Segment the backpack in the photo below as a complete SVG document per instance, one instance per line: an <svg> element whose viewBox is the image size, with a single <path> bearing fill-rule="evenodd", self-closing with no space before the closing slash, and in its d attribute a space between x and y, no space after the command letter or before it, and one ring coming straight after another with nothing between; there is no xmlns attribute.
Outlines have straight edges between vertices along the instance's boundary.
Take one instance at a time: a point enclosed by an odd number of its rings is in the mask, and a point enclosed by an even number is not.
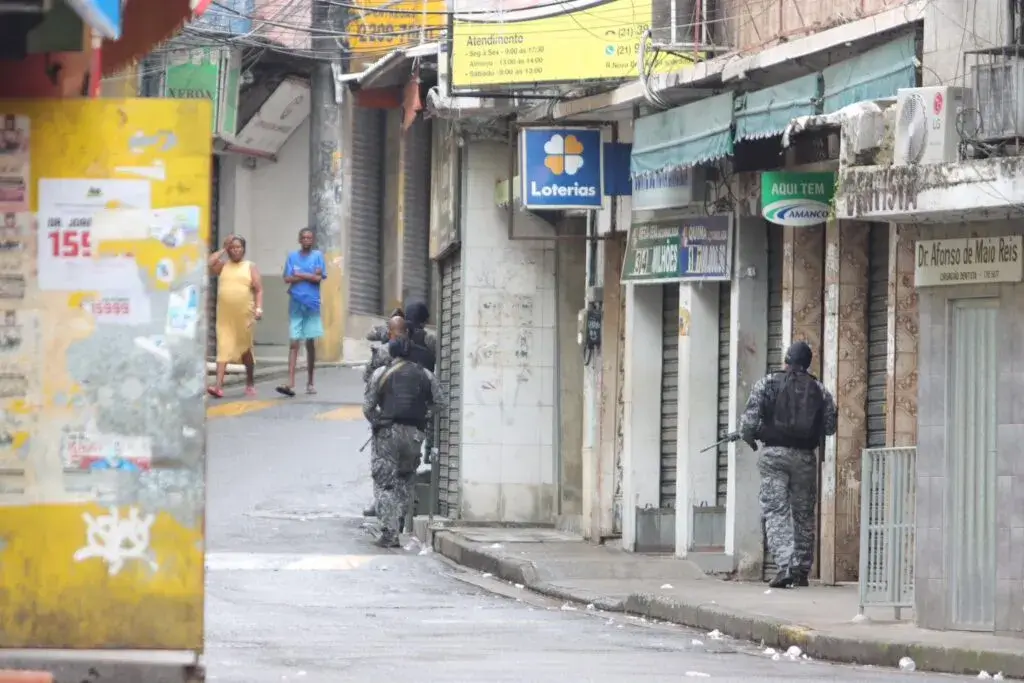
<svg viewBox="0 0 1024 683"><path fill-rule="evenodd" d="M824 394L816 378L807 372L791 371L777 374L772 380L776 383L777 391L771 414L769 431L774 445L812 449L817 447L822 436L824 409Z"/></svg>

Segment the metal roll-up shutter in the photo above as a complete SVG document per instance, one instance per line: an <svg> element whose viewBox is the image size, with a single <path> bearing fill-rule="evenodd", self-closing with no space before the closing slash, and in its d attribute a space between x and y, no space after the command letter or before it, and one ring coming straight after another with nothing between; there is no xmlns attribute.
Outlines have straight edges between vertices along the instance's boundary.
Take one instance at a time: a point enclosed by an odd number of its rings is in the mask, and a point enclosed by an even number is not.
<svg viewBox="0 0 1024 683"><path fill-rule="evenodd" d="M869 235L868 345L868 356L867 439L867 448L882 447L886 446L886 391L888 339L887 329L888 307L889 224L872 224Z"/></svg>
<svg viewBox="0 0 1024 683"><path fill-rule="evenodd" d="M719 331L718 364L718 434L722 436L732 431L729 419L730 396L729 395L731 316L731 287L729 282L720 282L719 287L718 321ZM716 506L726 506L728 467L728 442L719 444L717 448Z"/></svg>
<svg viewBox="0 0 1024 683"><path fill-rule="evenodd" d="M660 464L660 507L675 507L676 495L677 465L678 386L679 336L679 283L663 285L661 409Z"/></svg>
<svg viewBox="0 0 1024 683"><path fill-rule="evenodd" d="M370 315L379 315L383 310L381 267L381 220L384 182L383 167L385 157L384 138L385 114L383 110L359 107L354 107L351 160L351 192L350 257L348 261L350 272L348 288L349 310Z"/></svg>
<svg viewBox="0 0 1024 683"><path fill-rule="evenodd" d="M402 296L404 302L415 301L429 302L430 282L429 236L430 220L431 156L432 146L431 121L419 117L405 133L403 156L404 185L403 192L403 227Z"/></svg>
<svg viewBox="0 0 1024 683"><path fill-rule="evenodd" d="M438 338L438 378L448 396L448 407L439 414L437 440L439 455L438 513L443 517L456 518L459 514L461 434L462 358L462 293L461 254L458 250L441 261L440 303L437 322Z"/></svg>
<svg viewBox="0 0 1024 683"><path fill-rule="evenodd" d="M211 165L211 196L210 227L208 241L208 254L219 249L220 239L219 217L221 189L220 174L222 165L219 157L213 155ZM217 278L208 276L207 307L207 357L216 358L216 312L217 290Z"/></svg>
<svg viewBox="0 0 1024 683"><path fill-rule="evenodd" d="M784 353L783 326L783 227L768 223L768 302L767 373L782 370ZM764 548L763 579L774 578L778 568L768 548L766 535L764 535ZM762 529L764 523L762 518Z"/></svg>

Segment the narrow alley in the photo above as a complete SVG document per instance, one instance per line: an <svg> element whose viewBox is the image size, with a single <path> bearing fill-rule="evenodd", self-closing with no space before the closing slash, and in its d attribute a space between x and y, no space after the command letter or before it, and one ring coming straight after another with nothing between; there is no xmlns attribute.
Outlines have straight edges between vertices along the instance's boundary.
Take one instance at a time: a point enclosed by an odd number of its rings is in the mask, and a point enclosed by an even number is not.
<svg viewBox="0 0 1024 683"><path fill-rule="evenodd" d="M328 368L321 373L318 396L278 400L269 381L260 385L257 399L241 399L241 388L230 390L224 402L210 405L207 584L207 680L223 683L374 681L406 676L419 681L515 681L535 683L562 681L677 681L682 677L743 681L940 681L951 677L889 670L835 666L812 661L772 660L755 644L709 637L705 633L564 604L445 562L405 536L405 549L392 552L376 549L360 512L369 500L368 455L357 452L367 433L358 405L362 387L357 370Z"/></svg>

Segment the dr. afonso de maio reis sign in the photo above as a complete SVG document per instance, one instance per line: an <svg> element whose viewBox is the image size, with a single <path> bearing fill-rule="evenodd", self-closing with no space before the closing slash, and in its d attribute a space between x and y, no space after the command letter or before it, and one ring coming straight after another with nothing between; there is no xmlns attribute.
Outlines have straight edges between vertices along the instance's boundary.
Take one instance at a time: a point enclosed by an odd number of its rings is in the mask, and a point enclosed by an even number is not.
<svg viewBox="0 0 1024 683"><path fill-rule="evenodd" d="M979 237L918 241L915 245L915 283L916 287L951 285L963 285L1008 282L1020 282L1024 277L1024 262L1022 258L1022 244L1024 240L1020 235L993 237Z"/></svg>

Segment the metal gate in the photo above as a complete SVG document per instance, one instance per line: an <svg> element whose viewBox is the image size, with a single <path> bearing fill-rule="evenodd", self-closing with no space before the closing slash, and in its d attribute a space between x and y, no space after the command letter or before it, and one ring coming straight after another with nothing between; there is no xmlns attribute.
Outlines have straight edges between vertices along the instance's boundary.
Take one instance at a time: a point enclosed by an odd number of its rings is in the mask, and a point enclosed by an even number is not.
<svg viewBox="0 0 1024 683"><path fill-rule="evenodd" d="M888 302L889 228L889 224L873 224L870 229L869 238L868 342L867 360L868 368L867 385L868 389L867 404L867 448L878 448L886 446L886 391L888 336L887 332Z"/></svg>
<svg viewBox="0 0 1024 683"><path fill-rule="evenodd" d="M732 430L729 422L729 410L730 398L729 394L731 317L731 287L729 282L719 282L718 320L719 332L718 363L718 433L721 437ZM728 467L728 443L722 443L717 446L716 506L726 506Z"/></svg>
<svg viewBox="0 0 1024 683"><path fill-rule="evenodd" d="M403 200L402 263L402 302L419 301L429 303L430 285L430 269L429 246L432 134L431 130L432 122L418 117L405 134L402 159L404 175Z"/></svg>
<svg viewBox="0 0 1024 683"><path fill-rule="evenodd" d="M438 512L442 516L456 519L459 515L461 433L462 365L462 287L461 250L456 250L440 262L440 303L438 315L438 379L447 393L448 407L439 415L437 440L439 455L438 497Z"/></svg>
<svg viewBox="0 0 1024 683"><path fill-rule="evenodd" d="M663 284L662 327L662 358L660 444L660 487L659 506L674 508L676 499L677 463L678 387L679 337L679 283Z"/></svg>
<svg viewBox="0 0 1024 683"><path fill-rule="evenodd" d="M384 178L383 174L385 114L383 110L360 107L354 107L353 128L352 134L350 256L348 262L350 271L348 295L350 311L378 316L383 310L381 267L381 220Z"/></svg>
<svg viewBox="0 0 1024 683"><path fill-rule="evenodd" d="M947 490L946 499L949 511L946 535L949 545L950 626L956 629L990 631L994 629L996 601L996 476L997 430L998 332L997 327L998 301L976 299L956 301L952 307L952 340L949 366L947 371L949 423Z"/></svg>
<svg viewBox="0 0 1024 683"><path fill-rule="evenodd" d="M783 227L767 223L768 235L768 297L767 372L782 370L784 353L783 324ZM767 537L764 531L764 522L762 518L763 542L763 578L773 578L778 571L778 567L768 548Z"/></svg>
<svg viewBox="0 0 1024 683"><path fill-rule="evenodd" d="M221 192L220 175L222 166L220 158L214 154L211 164L211 196L210 227L208 242L208 254L220 249L219 205ZM208 358L216 358L216 313L217 291L217 278L208 276L207 305L207 349L206 354Z"/></svg>

